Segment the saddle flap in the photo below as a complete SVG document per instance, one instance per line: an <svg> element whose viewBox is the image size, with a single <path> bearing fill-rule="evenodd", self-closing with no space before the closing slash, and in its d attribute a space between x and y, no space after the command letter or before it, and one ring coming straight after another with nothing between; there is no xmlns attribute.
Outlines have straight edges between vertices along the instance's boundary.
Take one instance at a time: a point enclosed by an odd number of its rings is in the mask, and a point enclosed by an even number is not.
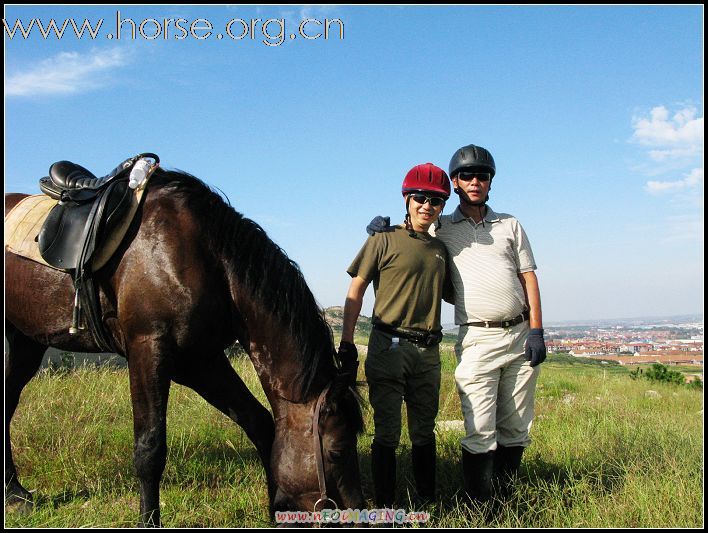
<svg viewBox="0 0 708 533"><path fill-rule="evenodd" d="M92 206L89 202L80 205L58 204L50 211L38 235L38 243L40 254L49 265L56 268L69 270L75 268L82 249L86 223Z"/></svg>
<svg viewBox="0 0 708 533"><path fill-rule="evenodd" d="M81 189L62 193L62 201L50 211L39 233L38 242L40 253L49 265L59 269L73 270L80 266L90 265L93 270L100 268L116 249L125 233L122 222L128 217L128 224L134 213L137 201L133 190L128 188L127 181L123 179L112 182L110 186L100 192ZM106 260L101 264L91 263L94 250L101 250L101 257ZM120 227L120 235L113 234ZM79 201L72 200L75 196Z"/></svg>

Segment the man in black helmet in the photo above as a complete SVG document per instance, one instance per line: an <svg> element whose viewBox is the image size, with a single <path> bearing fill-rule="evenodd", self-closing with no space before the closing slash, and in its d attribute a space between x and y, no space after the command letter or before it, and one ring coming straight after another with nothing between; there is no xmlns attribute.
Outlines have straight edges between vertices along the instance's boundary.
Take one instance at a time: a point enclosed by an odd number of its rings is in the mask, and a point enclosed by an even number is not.
<svg viewBox="0 0 708 533"><path fill-rule="evenodd" d="M450 272L455 291L455 322L461 327L455 349L458 362L455 374L467 434L462 440L463 468L466 494L474 501L481 502L489 500L495 492L502 498L508 495L520 465L523 451L530 443L529 432L534 414L534 393L540 365L546 358L539 288L535 272L536 266L528 239L520 223L511 215L494 212L487 203L496 168L492 155L483 147L468 145L456 151L450 162L449 172L460 203L454 213L443 217L443 223L435 235L445 243L451 259Z"/></svg>
<svg viewBox="0 0 708 533"><path fill-rule="evenodd" d="M519 468L523 451L530 443L529 432L533 417L535 388L540 364L545 360L546 350L544 341L539 287L535 272L536 266L527 236L519 222L509 214L495 213L487 203L496 168L492 155L481 146L469 145L457 150L450 161L449 174L460 203L453 214L440 216L440 224L433 232L446 246L450 260L450 274L454 287L455 322L460 328L455 350L458 362L455 374L467 434L462 440L463 469L466 495L474 502L486 502L496 493L502 499L508 495ZM383 217L376 217L367 229L369 233L386 230Z"/></svg>

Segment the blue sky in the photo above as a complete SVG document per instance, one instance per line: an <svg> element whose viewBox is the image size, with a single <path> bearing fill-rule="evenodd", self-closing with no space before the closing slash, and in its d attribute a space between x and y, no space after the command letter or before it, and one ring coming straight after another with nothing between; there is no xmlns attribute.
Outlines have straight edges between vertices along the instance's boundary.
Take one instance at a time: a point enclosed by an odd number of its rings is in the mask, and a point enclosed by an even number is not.
<svg viewBox="0 0 708 533"><path fill-rule="evenodd" d="M299 6L100 6L6 6L5 25L73 21L103 22L96 38L77 38L69 25L62 38L41 36L36 25L27 38L5 31L5 190L38 194L37 181L54 161L69 158L103 175L128 156L145 151L158 152L164 166L188 171L224 192L236 209L258 222L302 269L321 306L342 305L350 279L345 271L365 239L364 226L377 213L401 221L405 210L399 188L406 171L416 164L430 161L446 168L455 149L472 142L490 149L498 165L489 203L496 211L514 214L527 231L537 260L545 323L572 320L703 313L703 8L699 6L449 6L445 7ZM209 38L184 37L173 21L185 28L201 17L214 27ZM254 27L253 38L230 39L223 29L237 18ZM117 12L142 26L145 37L130 38L130 24L124 23L120 41L114 37ZM343 39L333 24L328 38L304 39L297 26L310 18L303 31L311 37L323 32L325 20L341 19ZM368 290L363 313L371 313L373 289ZM241 36L244 27L238 20L230 26L233 36ZM204 37L206 22L198 21L193 35ZM452 323L452 308L445 303L443 321ZM444 210L451 213L456 204L454 197Z"/></svg>

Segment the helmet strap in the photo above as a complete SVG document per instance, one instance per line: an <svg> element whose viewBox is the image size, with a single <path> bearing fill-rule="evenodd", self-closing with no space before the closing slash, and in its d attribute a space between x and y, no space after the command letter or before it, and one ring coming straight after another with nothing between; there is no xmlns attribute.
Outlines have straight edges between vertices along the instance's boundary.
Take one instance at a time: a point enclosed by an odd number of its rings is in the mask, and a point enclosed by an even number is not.
<svg viewBox="0 0 708 533"><path fill-rule="evenodd" d="M487 194L484 200L476 202L472 202L466 194L456 187L454 191L460 198L461 203L464 203L469 206L478 208L480 214L482 218L482 223L484 228L484 219L486 215L486 209L484 209L489 199L489 194ZM490 181L490 191L491 189L491 179Z"/></svg>
<svg viewBox="0 0 708 533"><path fill-rule="evenodd" d="M417 233L413 228L410 219L409 206L411 197L409 193L406 199L406 209L405 222L405 226L409 233L409 236L414 238L417 237Z"/></svg>
<svg viewBox="0 0 708 533"><path fill-rule="evenodd" d="M490 199L488 194L485 199L477 202L473 202L468 198L466 194L462 193L457 189L454 190L460 196L461 202L471 207L477 208L482 219L482 223L484 228L484 219L486 215L486 202Z"/></svg>

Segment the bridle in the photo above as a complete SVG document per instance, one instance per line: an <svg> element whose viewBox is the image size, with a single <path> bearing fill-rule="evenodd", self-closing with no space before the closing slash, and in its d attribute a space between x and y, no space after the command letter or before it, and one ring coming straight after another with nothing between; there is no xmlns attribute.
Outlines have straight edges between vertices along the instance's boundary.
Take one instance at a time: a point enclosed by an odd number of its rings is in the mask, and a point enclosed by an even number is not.
<svg viewBox="0 0 708 533"><path fill-rule="evenodd" d="M332 504L332 509L339 509L337 502L327 495L326 484L326 479L324 467L323 450L322 440L319 429L320 416L323 404L331 388L332 384L336 382L336 379L326 385L319 395L313 409L312 418L312 428L313 442L315 453L315 460L319 489L319 498L315 503L313 507L313 512L317 512L317 507L321 504L327 504L328 502Z"/></svg>
<svg viewBox="0 0 708 533"><path fill-rule="evenodd" d="M320 497L314 504L313 512L317 512L317 506L321 503L325 504L331 501L334 509L338 509L337 503L327 496L322 447L322 441L319 429L320 414L322 405L331 386L331 382L323 390L320 394L314 408L312 430L314 442L316 466L320 493Z"/></svg>

